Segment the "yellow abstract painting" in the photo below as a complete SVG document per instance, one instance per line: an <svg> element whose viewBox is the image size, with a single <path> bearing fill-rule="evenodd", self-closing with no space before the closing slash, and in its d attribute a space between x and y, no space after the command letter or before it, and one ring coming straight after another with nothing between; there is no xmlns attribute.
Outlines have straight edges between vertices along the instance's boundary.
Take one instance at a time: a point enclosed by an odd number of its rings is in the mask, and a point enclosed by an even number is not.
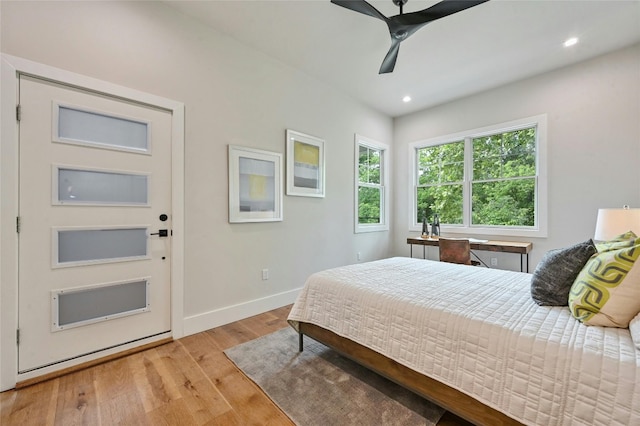
<svg viewBox="0 0 640 426"><path fill-rule="evenodd" d="M262 175L249 175L249 197L253 200L264 200L268 198L269 194L267 190L267 177Z"/></svg>

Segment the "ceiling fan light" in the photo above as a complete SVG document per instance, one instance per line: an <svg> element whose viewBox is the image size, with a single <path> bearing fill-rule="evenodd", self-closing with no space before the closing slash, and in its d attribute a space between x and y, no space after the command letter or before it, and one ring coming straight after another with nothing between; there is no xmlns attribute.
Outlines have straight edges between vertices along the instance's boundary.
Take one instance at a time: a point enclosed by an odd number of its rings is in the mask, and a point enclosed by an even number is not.
<svg viewBox="0 0 640 426"><path fill-rule="evenodd" d="M577 37L573 37L568 39L563 43L564 47L569 47L574 45L578 43L578 39Z"/></svg>
<svg viewBox="0 0 640 426"><path fill-rule="evenodd" d="M396 32L395 32L392 34L394 38L401 41L407 38L408 36L408 32L405 30L400 30Z"/></svg>

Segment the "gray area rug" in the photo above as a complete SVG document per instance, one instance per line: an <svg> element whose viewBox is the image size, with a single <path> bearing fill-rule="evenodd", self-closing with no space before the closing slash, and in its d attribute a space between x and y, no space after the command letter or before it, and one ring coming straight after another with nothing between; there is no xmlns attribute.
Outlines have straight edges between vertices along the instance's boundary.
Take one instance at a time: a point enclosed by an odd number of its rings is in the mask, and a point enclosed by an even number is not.
<svg viewBox="0 0 640 426"><path fill-rule="evenodd" d="M443 414L444 410L394 383L372 372L308 337L304 338L304 352L298 352L298 335L292 328L288 327L273 333L226 350L225 354L254 382L299 426L360 425L435 425Z"/></svg>

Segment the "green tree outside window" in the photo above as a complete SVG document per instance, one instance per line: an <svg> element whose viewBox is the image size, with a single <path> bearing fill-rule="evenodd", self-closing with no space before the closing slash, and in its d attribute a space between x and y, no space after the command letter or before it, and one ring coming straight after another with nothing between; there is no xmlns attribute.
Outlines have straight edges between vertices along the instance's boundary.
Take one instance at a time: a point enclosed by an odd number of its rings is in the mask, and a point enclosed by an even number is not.
<svg viewBox="0 0 640 426"><path fill-rule="evenodd" d="M482 137L468 138L439 145L417 148L417 156L416 223L422 222L425 217L430 224L436 212L443 224L460 225L464 223L463 212L463 202L465 195L465 183L469 181L471 216L471 225L511 227L531 227L535 226L536 202L536 126ZM465 178L465 149L471 150L470 176Z"/></svg>
<svg viewBox="0 0 640 426"><path fill-rule="evenodd" d="M359 157L358 168L359 172L358 187L358 219L360 224L374 224L381 223L381 204L382 200L381 193L382 189L381 184L381 152L380 150L361 145L359 147Z"/></svg>

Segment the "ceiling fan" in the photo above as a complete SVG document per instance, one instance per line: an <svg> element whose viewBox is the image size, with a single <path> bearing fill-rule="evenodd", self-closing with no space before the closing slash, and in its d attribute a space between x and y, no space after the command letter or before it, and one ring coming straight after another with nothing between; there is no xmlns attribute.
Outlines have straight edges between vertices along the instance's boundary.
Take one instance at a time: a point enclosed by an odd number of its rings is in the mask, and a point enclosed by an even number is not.
<svg viewBox="0 0 640 426"><path fill-rule="evenodd" d="M399 51L400 43L405 40L426 24L483 3L490 0L444 0L424 10L403 14L403 6L408 0L392 0L394 4L400 8L400 14L390 17L385 16L365 0L331 0L331 2L342 7L377 18L387 23L391 37L391 47L383 61L378 74L389 73L393 71Z"/></svg>

